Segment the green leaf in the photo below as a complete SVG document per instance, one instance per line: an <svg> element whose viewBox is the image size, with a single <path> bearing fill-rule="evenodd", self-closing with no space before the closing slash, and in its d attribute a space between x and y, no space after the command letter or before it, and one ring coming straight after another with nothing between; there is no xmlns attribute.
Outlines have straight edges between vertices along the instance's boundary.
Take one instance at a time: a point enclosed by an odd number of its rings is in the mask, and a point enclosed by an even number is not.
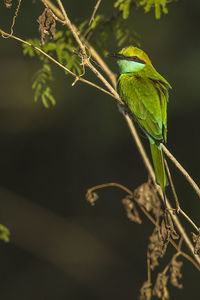
<svg viewBox="0 0 200 300"><path fill-rule="evenodd" d="M56 103L55 99L52 93L52 91L49 85L50 83L53 79L51 67L49 63L50 62L46 60L43 64L42 68L38 71L36 75L32 85L32 89L34 90L34 101L36 102L39 100L41 100L43 104L46 108L49 108L51 104L52 105L54 106Z"/></svg>
<svg viewBox="0 0 200 300"><path fill-rule="evenodd" d="M149 12L153 6L155 9L155 17L156 19L160 19L161 15L161 11L162 12L165 14L169 13L166 5L167 5L168 0L143 0L139 2L140 7L141 6L144 6L144 10L145 12Z"/></svg>
<svg viewBox="0 0 200 300"><path fill-rule="evenodd" d="M122 11L122 13L123 19L127 19L129 17L130 11L130 5L132 1L133 0L118 0L114 3L114 7L120 9L118 10Z"/></svg>
<svg viewBox="0 0 200 300"><path fill-rule="evenodd" d="M29 55L30 57L34 57L36 55L36 51L33 46L38 47L40 47L40 43L39 39L30 39L26 41L28 42L32 45L31 46L26 44L22 44L23 50L23 54L25 55Z"/></svg>
<svg viewBox="0 0 200 300"><path fill-rule="evenodd" d="M8 228L1 224L0 225L0 239L4 241L5 242L9 242L10 240L10 232Z"/></svg>
<svg viewBox="0 0 200 300"><path fill-rule="evenodd" d="M97 26L100 22L101 21L105 18L104 17L103 15L96 15L96 18L95 16L94 20L91 25L90 28L93 29Z"/></svg>

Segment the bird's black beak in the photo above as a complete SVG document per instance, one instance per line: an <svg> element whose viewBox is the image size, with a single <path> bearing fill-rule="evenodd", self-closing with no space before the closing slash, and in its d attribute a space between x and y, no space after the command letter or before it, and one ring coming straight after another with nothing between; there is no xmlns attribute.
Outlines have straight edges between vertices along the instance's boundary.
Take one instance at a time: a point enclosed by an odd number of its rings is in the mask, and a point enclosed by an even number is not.
<svg viewBox="0 0 200 300"><path fill-rule="evenodd" d="M116 53L112 53L107 56L112 57L119 60L120 58L121 60L124 59L124 56L121 54Z"/></svg>

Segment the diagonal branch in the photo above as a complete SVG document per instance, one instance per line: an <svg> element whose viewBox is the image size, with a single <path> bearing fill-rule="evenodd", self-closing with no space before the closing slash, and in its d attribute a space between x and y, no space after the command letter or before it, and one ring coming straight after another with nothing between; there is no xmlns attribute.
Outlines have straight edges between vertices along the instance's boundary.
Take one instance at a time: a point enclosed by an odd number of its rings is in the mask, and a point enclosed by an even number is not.
<svg viewBox="0 0 200 300"><path fill-rule="evenodd" d="M91 70L104 84L113 95L115 97L119 99L123 103L115 89L111 86L108 82L101 74L91 63L88 58L85 49L85 47L82 42L77 32L73 27L71 22L68 17L66 12L61 1L62 0L57 0L57 2L65 18L66 24L72 33L80 48L84 56L85 54L86 56L86 64ZM143 146L140 140L132 121L129 115L125 114L124 115L126 120L129 128L134 138L140 153L151 178L152 178L153 182L155 182L155 175L152 167L147 156ZM200 264L200 258L198 255L194 254L194 248L184 229L179 220L177 216L171 213L171 217L172 217L179 231L188 247L194 256L197 262ZM164 201L163 194L161 189L158 185L158 192L160 196ZM166 197L166 202L169 209L171 209L171 205Z"/></svg>
<svg viewBox="0 0 200 300"><path fill-rule="evenodd" d="M6 36L14 39L33 47L33 48L41 53L47 57L52 61L65 70L78 80L79 80L95 87L115 98L119 103L123 105L123 102L114 88L110 84L95 67L91 63L86 51L86 47L83 43L76 28L72 24L68 17L64 8L61 1L57 0L57 2L64 17L64 23L68 26L81 50L85 63L90 69L101 81L105 85L108 90L106 90L91 82L86 80L81 77L79 77L75 74L66 68L61 64L42 50L41 48L35 47L29 43L19 38L12 35L8 34L1 30L0 29L0 33L5 37ZM139 138L135 128L129 115L123 114L127 122L128 126L135 141L139 151L150 176L155 184L160 195L163 200L163 195L161 190L159 186L155 182L155 175L152 167L147 155ZM191 242L178 219L173 213L171 215L179 231L188 247L191 251L197 262L200 264L200 257L194 254L194 248ZM167 204L168 208L172 208L171 207L168 200L166 199ZM101 65L102 69L104 67Z"/></svg>
<svg viewBox="0 0 200 300"><path fill-rule="evenodd" d="M165 153L181 172L185 177L191 185L199 197L200 197L200 189L198 186L188 173L164 145L162 145L162 148ZM102 69L109 77L115 89L116 87L116 77L113 73L105 63L93 47L86 41L88 47L92 56L94 57L99 64ZM53 5L52 7L51 1L47 0L41 0L44 2L52 9L59 14L60 18L62 14L65 15L65 22L67 19L67 27L69 23L70 24L71 24L69 28L76 39L78 38L80 44L83 45L82 42L81 37L79 37L77 28L73 25L71 23L67 16L66 11L65 11L61 1L57 0L57 1L59 5L61 9L62 7L62 13ZM106 84L105 79L100 76L100 79L110 91L113 95L116 100L120 99L118 94L117 94L114 89L114 94L113 92L113 88L111 89L109 88L111 87ZM91 63L88 65L94 73L98 72L92 65ZM134 129L135 130L134 134L132 131L132 134L135 140L136 141L138 137L136 130ZM148 165L145 161L145 155L142 155L145 165L148 170ZM138 143L137 145L140 149L141 148ZM101 74L99 73L97 77ZM119 102L122 104L124 103Z"/></svg>
<svg viewBox="0 0 200 300"><path fill-rule="evenodd" d="M102 75L92 64L86 53L86 48L81 40L77 31L74 27L69 19L61 1L59 0L57 0L57 2L65 18L65 21L67 26L71 32L80 48L82 52L83 57L85 61L85 65L88 66L91 71L97 76L113 95L118 101L120 103L123 105L125 104L123 102L116 91L111 85Z"/></svg>
<svg viewBox="0 0 200 300"><path fill-rule="evenodd" d="M163 194L161 189L155 182L155 174L153 170L153 168L150 162L142 144L134 126L132 121L128 115L124 115L127 122L128 126L135 141L138 149L141 155L145 165L147 169L150 176L157 187L157 190L159 194L163 201L164 201ZM179 220L177 216L172 213L171 212L171 216L179 231L185 242L192 253L196 260L199 264L200 266L200 258L198 255L194 254L194 248L184 229ZM172 208L166 196L165 197L166 202L168 209L169 207L169 212L172 211Z"/></svg>
<svg viewBox="0 0 200 300"><path fill-rule="evenodd" d="M185 177L186 179L191 185L197 194L200 199L200 188L198 186L188 173L181 165L176 159L164 145L162 143L162 148L165 153L175 165Z"/></svg>
<svg viewBox="0 0 200 300"><path fill-rule="evenodd" d="M74 77L75 77L75 80L73 84L71 85L73 85L77 82L75 81L80 81L87 84L92 86L111 96L111 97L117 99L115 100L119 100L113 96L113 94L103 88L92 82L85 79L80 76L77 75L70 70L66 67L60 63L55 59L40 48L36 46L35 46L28 42L20 38L13 35L7 33L0 29L0 34L1 34L3 38L11 38L16 40L33 48L37 51L44 55L46 57L64 70ZM119 99L119 96L118 97Z"/></svg>
<svg viewBox="0 0 200 300"><path fill-rule="evenodd" d="M116 89L116 74L113 73L110 69L105 62L97 52L84 37L80 36L80 40L85 43L85 44L91 55L95 60L101 68L102 70L107 76L111 82L114 88ZM47 8L51 9L51 10L53 14L56 18L56 20L64 25L66 25L66 22L64 21L64 17L62 13L59 8L58 8L49 0L41 0ZM73 23L72 26L77 33L78 33L78 29L77 28Z"/></svg>

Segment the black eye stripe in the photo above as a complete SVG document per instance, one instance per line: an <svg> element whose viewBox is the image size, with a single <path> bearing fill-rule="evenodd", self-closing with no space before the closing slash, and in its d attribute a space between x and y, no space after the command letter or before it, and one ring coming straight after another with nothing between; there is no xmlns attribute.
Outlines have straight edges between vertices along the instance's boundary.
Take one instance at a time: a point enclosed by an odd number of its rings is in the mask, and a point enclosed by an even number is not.
<svg viewBox="0 0 200 300"><path fill-rule="evenodd" d="M121 54L113 54L109 55L117 59L123 60L134 61L140 63L145 64L145 62L137 57L138 56L125 56Z"/></svg>
<svg viewBox="0 0 200 300"><path fill-rule="evenodd" d="M137 57L138 56L133 56L127 57L125 55L123 59L131 61L135 61L136 62L145 64L145 62Z"/></svg>

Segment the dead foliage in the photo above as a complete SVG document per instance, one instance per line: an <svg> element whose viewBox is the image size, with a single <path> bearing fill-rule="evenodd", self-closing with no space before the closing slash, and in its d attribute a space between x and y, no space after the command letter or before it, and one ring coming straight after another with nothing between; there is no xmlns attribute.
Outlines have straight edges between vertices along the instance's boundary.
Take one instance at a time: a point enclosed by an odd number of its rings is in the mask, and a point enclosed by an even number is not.
<svg viewBox="0 0 200 300"><path fill-rule="evenodd" d="M6 8L11 8L13 3L12 4L12 0L4 0L4 5L5 3Z"/></svg>
<svg viewBox="0 0 200 300"><path fill-rule="evenodd" d="M142 286L140 290L140 295L139 300L151 300L152 296L152 285L150 281L145 281Z"/></svg>
<svg viewBox="0 0 200 300"><path fill-rule="evenodd" d="M145 208L148 212L152 211L152 212L158 219L163 213L161 207L161 203L157 194L154 187L153 186L150 182L146 182L138 187L139 188L135 189L133 195L134 199L138 204L139 205Z"/></svg>
<svg viewBox="0 0 200 300"><path fill-rule="evenodd" d="M164 256L167 247L165 246L164 248L163 240L161 237L160 231L158 227L155 227L152 234L149 238L150 241L148 246L150 262L150 266L153 271L157 265L158 267L159 263L158 260L159 258Z"/></svg>
<svg viewBox="0 0 200 300"><path fill-rule="evenodd" d="M140 217L137 209L136 208L135 204L133 202L130 198L130 196L125 197L122 201L122 202L125 208L128 219L136 223L141 224L142 222L142 221Z"/></svg>
<svg viewBox="0 0 200 300"><path fill-rule="evenodd" d="M41 16L39 16L37 21L39 24L39 30L41 38L41 45L44 45L45 41L48 38L46 37L55 38L56 28L56 21L53 15L51 10L47 8L45 8Z"/></svg>
<svg viewBox="0 0 200 300"><path fill-rule="evenodd" d="M183 278L182 277L181 268L183 264L183 262L179 261L177 261L177 256L174 256L171 261L170 268L170 281L172 285L180 289L184 286L183 285L179 283L179 279Z"/></svg>
<svg viewBox="0 0 200 300"><path fill-rule="evenodd" d="M155 284L153 290L153 295L158 297L159 298L163 299L161 300L169 299L169 293L167 288L168 276L163 273L158 273Z"/></svg>
<svg viewBox="0 0 200 300"><path fill-rule="evenodd" d="M197 234L196 234L192 232L192 238L195 245L194 248L194 254L199 254L200 256L200 232Z"/></svg>
<svg viewBox="0 0 200 300"><path fill-rule="evenodd" d="M95 190L111 186L115 186L127 192L127 196L122 199L128 219L141 225L142 221L139 214L139 209L143 212L154 225L154 229L149 239L149 243L147 249L147 267L148 279L143 284L140 290L139 300L151 300L153 296L163 300L166 300L170 298L167 286L168 282L175 287L180 289L184 286L179 282L182 277L181 268L183 264L181 261L177 261L177 258L182 255L189 260L192 261L190 257L181 250L182 238L180 240L178 245L173 241L180 238L176 231L170 211L166 209L163 211L161 207L161 201L157 194L156 188L149 181L136 188L132 193L132 191L120 184L114 183L102 184L89 189L86 194L86 198L93 206L99 197ZM170 261L164 268L163 272L158 272L155 280L151 281L151 274L160 263L159 259L165 256L169 242L175 247L176 252L172 257ZM192 233L196 254L200 252L200 234L196 234ZM195 262L192 263L198 268Z"/></svg>
<svg viewBox="0 0 200 300"><path fill-rule="evenodd" d="M86 200L93 206L94 206L96 201L97 201L99 197L97 193L95 192L90 191L92 190L88 190L86 194Z"/></svg>

